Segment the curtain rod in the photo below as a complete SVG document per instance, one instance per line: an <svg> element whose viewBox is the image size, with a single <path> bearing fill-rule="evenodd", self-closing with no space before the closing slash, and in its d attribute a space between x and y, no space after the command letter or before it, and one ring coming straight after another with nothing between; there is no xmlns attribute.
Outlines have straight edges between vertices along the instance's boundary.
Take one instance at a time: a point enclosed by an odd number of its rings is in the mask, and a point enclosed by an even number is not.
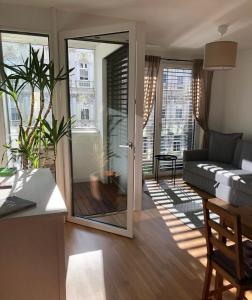
<svg viewBox="0 0 252 300"><path fill-rule="evenodd" d="M174 61L188 62L194 62L194 60L189 60L179 59L175 59L161 58L161 60Z"/></svg>

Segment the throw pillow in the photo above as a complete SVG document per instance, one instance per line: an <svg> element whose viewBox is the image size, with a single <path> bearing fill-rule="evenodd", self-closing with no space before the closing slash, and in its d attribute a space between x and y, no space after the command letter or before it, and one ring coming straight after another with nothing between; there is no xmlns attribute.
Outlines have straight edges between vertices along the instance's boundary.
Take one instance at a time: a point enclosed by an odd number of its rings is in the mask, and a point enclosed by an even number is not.
<svg viewBox="0 0 252 300"><path fill-rule="evenodd" d="M209 160L212 161L217 161L225 163L231 163L233 162L234 154L237 142L242 138L242 133L236 133L226 134L214 131L210 131L209 134Z"/></svg>

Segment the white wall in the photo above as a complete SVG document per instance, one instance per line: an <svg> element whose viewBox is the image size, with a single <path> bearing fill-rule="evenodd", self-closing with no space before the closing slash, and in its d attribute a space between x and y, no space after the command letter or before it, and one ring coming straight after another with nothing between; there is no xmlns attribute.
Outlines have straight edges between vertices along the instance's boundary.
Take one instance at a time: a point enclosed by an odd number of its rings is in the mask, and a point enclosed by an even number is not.
<svg viewBox="0 0 252 300"><path fill-rule="evenodd" d="M237 59L237 65L236 69L227 71L215 72L212 89L212 94L210 116L210 128L213 129L225 132L243 132L245 139L252 139L252 49L248 50L239 51Z"/></svg>
<svg viewBox="0 0 252 300"><path fill-rule="evenodd" d="M84 132L86 131L80 132L77 131L72 133L72 144L73 166L73 182L87 182L90 180L90 176L95 175L99 175L102 156L101 155L101 137L99 132Z"/></svg>

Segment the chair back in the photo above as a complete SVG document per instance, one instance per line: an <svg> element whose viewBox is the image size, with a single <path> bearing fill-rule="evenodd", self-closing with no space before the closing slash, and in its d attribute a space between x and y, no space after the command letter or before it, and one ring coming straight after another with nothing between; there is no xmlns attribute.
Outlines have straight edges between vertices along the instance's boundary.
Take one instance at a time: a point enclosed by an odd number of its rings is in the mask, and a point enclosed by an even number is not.
<svg viewBox="0 0 252 300"><path fill-rule="evenodd" d="M214 249L219 251L228 258L234 262L236 273L237 278L240 280L244 278L243 258L242 247L242 237L240 217L239 215L231 212L205 199L203 202L204 217L205 223L206 239L208 255L210 257L212 256ZM219 217L219 222L210 217L211 212ZM229 243L233 245L233 250L226 244Z"/></svg>

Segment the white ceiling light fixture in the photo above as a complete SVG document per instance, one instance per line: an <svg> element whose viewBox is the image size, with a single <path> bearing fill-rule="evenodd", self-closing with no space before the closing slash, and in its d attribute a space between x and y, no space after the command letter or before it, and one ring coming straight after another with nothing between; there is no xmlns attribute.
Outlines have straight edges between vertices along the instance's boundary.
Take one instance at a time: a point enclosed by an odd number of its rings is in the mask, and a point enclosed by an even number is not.
<svg viewBox="0 0 252 300"><path fill-rule="evenodd" d="M227 31L228 27L228 25L227 24L223 24L218 27L218 31L221 35L221 39L218 41L212 42L205 45L204 60L204 69L207 70L226 70L235 68L236 64L237 48L238 45L237 42L231 41L223 41L222 38Z"/></svg>

